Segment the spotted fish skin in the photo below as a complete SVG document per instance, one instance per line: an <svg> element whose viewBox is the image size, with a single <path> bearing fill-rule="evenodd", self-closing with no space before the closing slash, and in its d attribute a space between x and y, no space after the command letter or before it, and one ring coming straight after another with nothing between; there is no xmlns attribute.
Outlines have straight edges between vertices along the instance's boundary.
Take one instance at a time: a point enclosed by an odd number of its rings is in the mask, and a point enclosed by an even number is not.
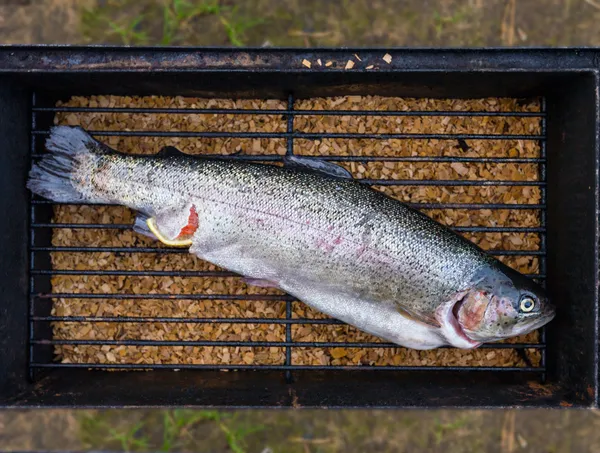
<svg viewBox="0 0 600 453"><path fill-rule="evenodd" d="M192 237L190 252L217 265L253 279L269 281L316 309L390 341L421 350L448 344L460 347L476 347L481 343L444 333L439 308L481 281L516 277L515 273L470 242L421 213L359 182L314 172L241 161L190 157L171 153L144 157L120 154L93 139L80 128L57 127L53 130L47 145L51 153L32 169L28 186L34 192L57 201L99 203L123 205L155 218L166 218L158 227L168 235L175 236L192 206L198 214L199 224Z"/></svg>

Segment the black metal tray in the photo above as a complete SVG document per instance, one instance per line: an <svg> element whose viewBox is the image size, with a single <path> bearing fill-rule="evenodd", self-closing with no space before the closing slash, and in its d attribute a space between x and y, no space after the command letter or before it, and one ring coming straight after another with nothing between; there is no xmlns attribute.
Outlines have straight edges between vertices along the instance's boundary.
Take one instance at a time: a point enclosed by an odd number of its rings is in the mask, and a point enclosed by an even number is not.
<svg viewBox="0 0 600 453"><path fill-rule="evenodd" d="M598 142L600 49L421 49L315 49L233 49L0 46L0 212L4 213L0 221L0 407L70 406L75 407L191 406L242 407L594 407L598 406L598 277L599 155ZM290 148L296 138L314 139L329 136L356 138L358 134L307 134L294 131L294 99L318 96L378 94L392 96L464 98L499 97L543 97L542 135L527 137L541 142L540 170L541 220L540 276L558 307L557 317L547 328L541 345L543 360L539 367L520 368L423 367L318 367L296 366L290 362L290 350L297 345L288 336L292 320L282 320L288 330L286 362L279 365L238 367L239 371L224 373L221 366L162 366L148 372L118 373L87 369L87 365L53 363L48 303L42 303L43 293L51 291L49 252L57 250L49 244L49 202L31 197L24 185L32 161L40 151L58 99L91 94L138 95L156 94L230 98L287 98L289 109L276 113L288 116L287 133L249 133L245 135L287 139ZM240 133L191 133L191 136L223 136ZM409 134L393 134L388 137L371 134L376 138L410 138ZM455 134L455 139L486 138L479 135ZM215 109L214 114L236 113ZM389 63L382 58L387 53L392 57ZM329 67L315 63L331 61ZM509 134L494 137L509 140ZM347 69L348 59L356 63Z"/></svg>

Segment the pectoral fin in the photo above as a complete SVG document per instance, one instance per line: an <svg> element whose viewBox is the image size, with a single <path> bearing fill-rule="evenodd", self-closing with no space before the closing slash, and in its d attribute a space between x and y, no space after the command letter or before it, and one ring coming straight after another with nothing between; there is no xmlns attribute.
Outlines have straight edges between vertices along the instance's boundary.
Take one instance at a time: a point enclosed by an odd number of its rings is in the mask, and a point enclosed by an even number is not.
<svg viewBox="0 0 600 453"><path fill-rule="evenodd" d="M135 221L133 225L133 230L137 233L150 238L154 240L158 240L154 233L150 230L147 224L147 220L151 217L139 211L136 216Z"/></svg>
<svg viewBox="0 0 600 453"><path fill-rule="evenodd" d="M398 312L403 316L414 321L419 322L428 326L437 327L441 327L441 325L434 317L430 317L426 315L413 311L399 305L396 306Z"/></svg>

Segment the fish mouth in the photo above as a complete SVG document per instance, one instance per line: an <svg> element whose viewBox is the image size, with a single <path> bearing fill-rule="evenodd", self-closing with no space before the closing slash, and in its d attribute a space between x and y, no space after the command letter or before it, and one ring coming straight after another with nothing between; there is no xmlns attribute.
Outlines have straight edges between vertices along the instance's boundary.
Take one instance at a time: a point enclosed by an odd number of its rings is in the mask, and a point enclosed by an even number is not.
<svg viewBox="0 0 600 453"><path fill-rule="evenodd" d="M450 344L455 347L463 349L473 349L479 347L482 343L471 339L467 334L458 321L458 313L463 302L468 293L467 291L463 293L459 293L456 298L445 304L440 312L438 312L438 318L442 327L442 331Z"/></svg>
<svg viewBox="0 0 600 453"><path fill-rule="evenodd" d="M519 330L518 334L520 335L525 334L538 329L542 327L548 323L553 320L556 314L554 310L550 308L537 315L527 322L523 323Z"/></svg>

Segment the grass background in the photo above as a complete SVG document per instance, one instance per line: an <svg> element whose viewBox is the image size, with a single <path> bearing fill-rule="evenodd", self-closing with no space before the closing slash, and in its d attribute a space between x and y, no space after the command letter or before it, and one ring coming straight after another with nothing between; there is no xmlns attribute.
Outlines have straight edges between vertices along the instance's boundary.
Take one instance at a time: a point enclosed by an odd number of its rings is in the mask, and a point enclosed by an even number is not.
<svg viewBox="0 0 600 453"><path fill-rule="evenodd" d="M0 34L3 43L103 43L141 45L177 45L370 46L549 46L600 45L600 0L0 0Z"/></svg>
<svg viewBox="0 0 600 453"><path fill-rule="evenodd" d="M101 43L134 45L313 46L600 46L600 0L353 0L23 0L0 0L0 39L2 43ZM155 410L97 411L43 410L25 411L13 410L0 413L0 450L80 450L232 452L272 453L283 452L408 452L418 450L433 452L600 452L600 418L597 411L543 410L451 411L447 410L413 411L230 411Z"/></svg>

